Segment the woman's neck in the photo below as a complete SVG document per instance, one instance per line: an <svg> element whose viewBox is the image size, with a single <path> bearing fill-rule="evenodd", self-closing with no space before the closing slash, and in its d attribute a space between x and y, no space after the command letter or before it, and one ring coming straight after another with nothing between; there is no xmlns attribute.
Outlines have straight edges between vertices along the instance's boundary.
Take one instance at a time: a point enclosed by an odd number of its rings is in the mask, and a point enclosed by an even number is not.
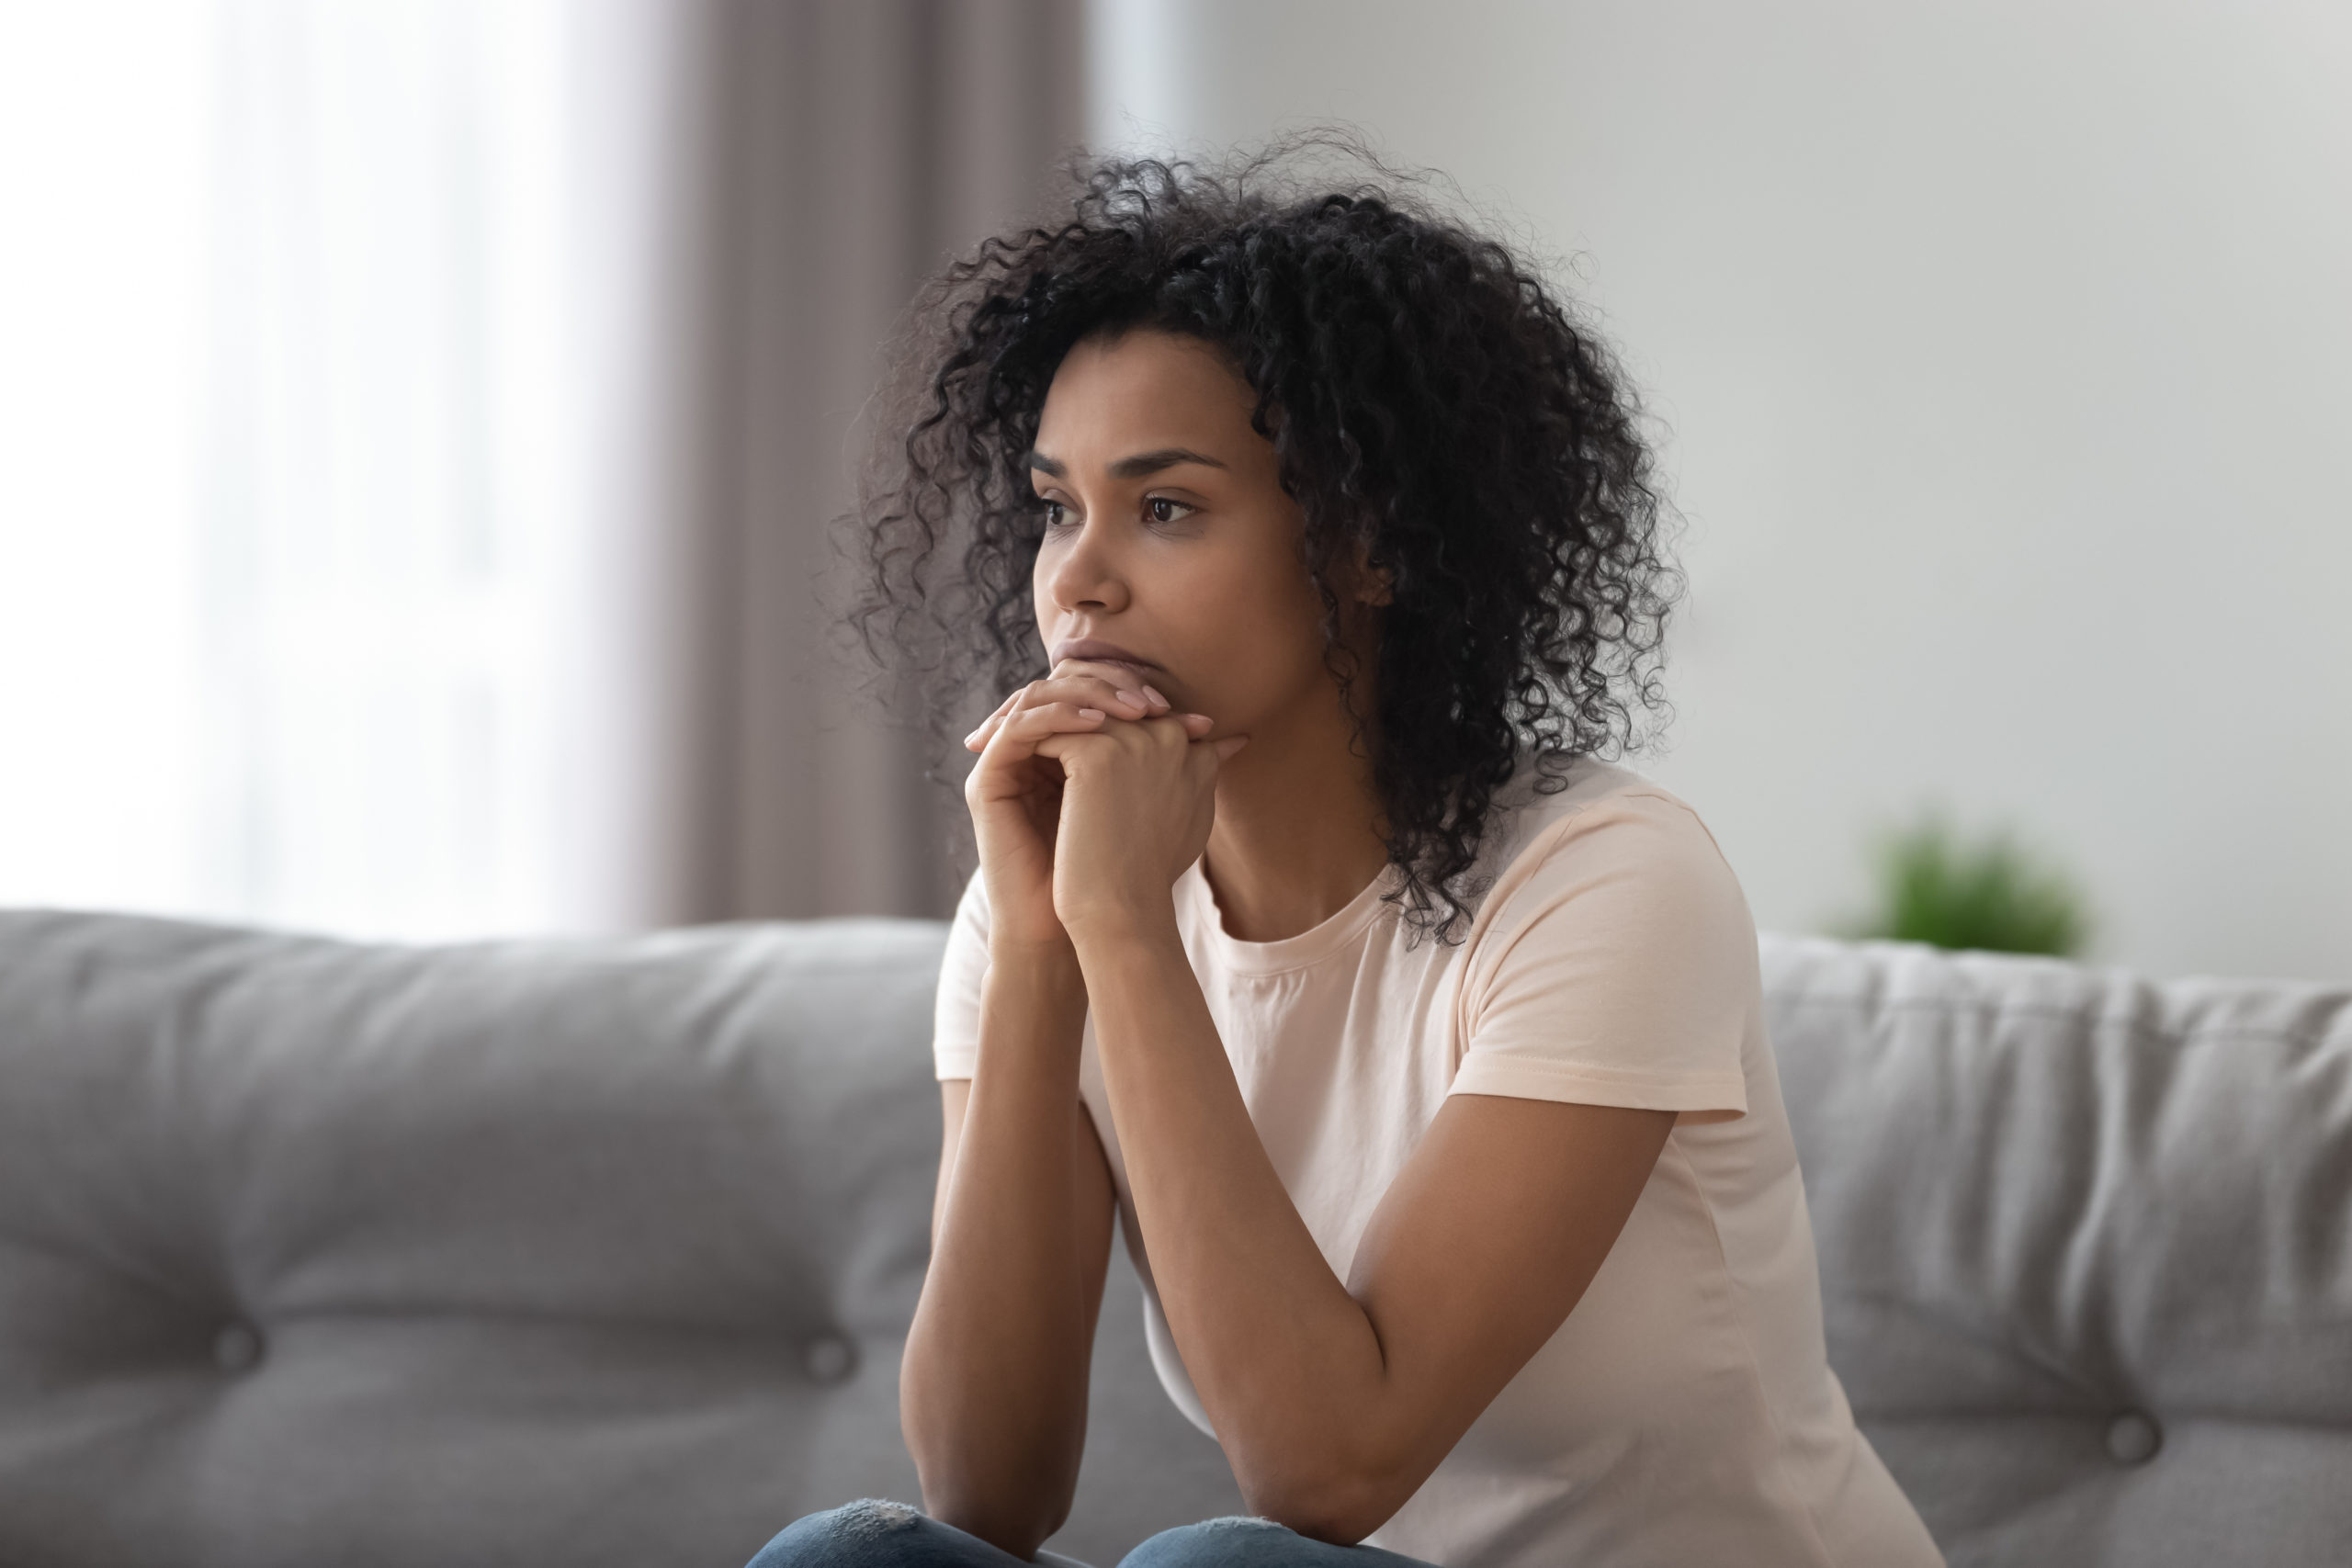
<svg viewBox="0 0 2352 1568"><path fill-rule="evenodd" d="M1352 728L1342 715L1333 714L1332 722L1289 725L1258 735L1225 766L1217 785L1216 812L1203 865L1228 934L1241 941L1268 942L1302 934L1346 907L1378 875L1388 857L1380 829L1381 811L1369 758L1351 743Z"/></svg>

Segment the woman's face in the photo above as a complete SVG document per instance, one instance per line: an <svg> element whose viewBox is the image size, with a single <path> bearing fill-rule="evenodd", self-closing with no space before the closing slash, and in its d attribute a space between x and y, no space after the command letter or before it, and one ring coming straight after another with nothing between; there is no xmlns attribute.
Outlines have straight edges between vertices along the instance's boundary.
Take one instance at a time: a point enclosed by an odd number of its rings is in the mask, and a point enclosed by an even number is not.
<svg viewBox="0 0 2352 1568"><path fill-rule="evenodd" d="M1047 524L1033 578L1036 622L1052 662L1124 660L1181 711L1201 711L1216 721L1212 735L1250 734L1330 702L1333 682L1322 661L1321 604L1302 553L1302 513L1279 484L1274 447L1250 425L1254 394L1215 348L1193 338L1143 329L1079 343L1061 364L1044 404L1030 470Z"/></svg>

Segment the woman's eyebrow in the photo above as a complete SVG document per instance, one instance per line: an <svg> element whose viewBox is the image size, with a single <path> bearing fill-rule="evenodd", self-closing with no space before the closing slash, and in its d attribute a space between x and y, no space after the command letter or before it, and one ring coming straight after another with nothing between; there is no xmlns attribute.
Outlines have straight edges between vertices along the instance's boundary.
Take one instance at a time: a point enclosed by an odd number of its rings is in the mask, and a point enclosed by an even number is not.
<svg viewBox="0 0 2352 1568"><path fill-rule="evenodd" d="M1225 469L1229 466L1210 456L1186 448L1167 447L1124 457L1111 464L1108 471L1112 478L1127 479L1146 476L1175 466L1194 464ZM1057 479L1067 478L1067 468L1062 463L1033 449L1023 456L1024 467Z"/></svg>

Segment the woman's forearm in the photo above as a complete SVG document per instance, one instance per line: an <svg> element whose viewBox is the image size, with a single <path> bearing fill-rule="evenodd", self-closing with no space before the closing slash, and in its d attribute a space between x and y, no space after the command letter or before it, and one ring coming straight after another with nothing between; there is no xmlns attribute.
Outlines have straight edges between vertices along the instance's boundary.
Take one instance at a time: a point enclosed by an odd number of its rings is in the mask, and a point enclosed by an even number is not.
<svg viewBox="0 0 2352 1568"><path fill-rule="evenodd" d="M1081 1224L1107 1228L1107 1202L1080 1191L1080 1156L1092 1153L1076 1083L1086 999L1081 975L1066 949L1057 953L995 955L983 988L978 1058L960 1129L941 1182L932 1258L904 1356L901 1419L930 1513L1024 1557L1062 1522L1073 1493L1083 1445L1091 1315L1101 1283L1083 1279L1086 1259L1098 1260L1107 1239L1081 1237Z"/></svg>
<svg viewBox="0 0 2352 1568"><path fill-rule="evenodd" d="M1331 1269L1266 1156L1172 923L1078 936L1111 1105L1159 1297L1189 1372L1252 1508L1312 1534L1333 1506L1334 1477L1374 1479L1387 1449L1376 1421L1384 1376L1383 1348L1371 1318Z"/></svg>

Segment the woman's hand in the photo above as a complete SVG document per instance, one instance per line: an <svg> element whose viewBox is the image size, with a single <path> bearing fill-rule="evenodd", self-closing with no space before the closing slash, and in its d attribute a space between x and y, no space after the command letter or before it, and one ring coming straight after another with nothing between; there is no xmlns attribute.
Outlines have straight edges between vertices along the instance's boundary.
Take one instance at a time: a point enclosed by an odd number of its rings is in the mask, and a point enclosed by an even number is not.
<svg viewBox="0 0 2352 1568"><path fill-rule="evenodd" d="M1224 762L1247 743L1247 737L1205 738L1213 724L1204 715L1164 716L1053 736L1036 744L1036 756L1058 762L1064 773L1052 867L1052 904L1062 927L1075 938L1086 928L1133 929L1138 922L1165 921L1171 914L1170 889L1175 880L1204 852L1214 819L1216 780Z"/></svg>
<svg viewBox="0 0 2352 1568"><path fill-rule="evenodd" d="M1064 660L1048 677L1015 690L965 741L981 759L965 784L990 908L991 944L1030 951L1069 943L1054 904L1054 874L1065 783L1064 764L1041 748L1061 738L1099 735L1115 720L1141 721L1170 713L1169 701L1121 665ZM1211 720L1195 715L1164 720L1185 733L1207 731Z"/></svg>

